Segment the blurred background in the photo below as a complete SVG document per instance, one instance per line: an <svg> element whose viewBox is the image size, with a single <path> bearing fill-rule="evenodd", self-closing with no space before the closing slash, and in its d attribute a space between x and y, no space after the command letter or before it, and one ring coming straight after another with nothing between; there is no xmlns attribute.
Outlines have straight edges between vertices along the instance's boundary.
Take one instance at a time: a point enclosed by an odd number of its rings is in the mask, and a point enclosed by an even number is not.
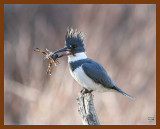
<svg viewBox="0 0 160 129"><path fill-rule="evenodd" d="M104 125L128 125L133 124L152 125L156 124L156 5L130 5L110 5L87 5L82 4L78 5L46 5L31 5L27 4L25 5L14 4L10 5L4 5L4 124L9 125L19 124L48 125L81 125L82 123L78 110L78 105L76 100L80 91L82 88L70 75L67 62L67 57L62 58L58 61L61 63L58 67L53 66L53 71L51 76L46 75L46 71L50 60L43 60L43 55L33 51L36 47L43 49L47 48L52 51L56 51L64 46L64 37L68 26L75 28L83 32L86 36L86 49L88 57L97 61L105 68L111 77L121 89L137 98L133 101L127 97L120 94L111 92L103 93L93 92L94 96L94 102L96 110L100 123ZM154 120L150 120L151 116Z"/></svg>

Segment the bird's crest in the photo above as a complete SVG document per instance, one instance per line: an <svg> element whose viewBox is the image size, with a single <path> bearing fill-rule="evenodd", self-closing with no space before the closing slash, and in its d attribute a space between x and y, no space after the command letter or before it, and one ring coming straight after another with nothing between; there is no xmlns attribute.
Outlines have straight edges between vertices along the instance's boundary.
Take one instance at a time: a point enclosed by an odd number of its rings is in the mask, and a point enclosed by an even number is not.
<svg viewBox="0 0 160 129"><path fill-rule="evenodd" d="M68 26L67 31L65 37L66 42L66 46L67 44L76 43L83 44L84 46L84 40L85 36L84 35L81 31L77 31L77 29L74 30L73 28L69 28Z"/></svg>

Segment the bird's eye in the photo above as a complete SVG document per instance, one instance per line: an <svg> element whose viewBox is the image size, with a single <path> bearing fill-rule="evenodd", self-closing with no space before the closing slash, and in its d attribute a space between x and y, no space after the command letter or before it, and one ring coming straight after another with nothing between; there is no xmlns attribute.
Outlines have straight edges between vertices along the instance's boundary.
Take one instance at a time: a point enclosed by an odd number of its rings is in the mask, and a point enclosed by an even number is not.
<svg viewBox="0 0 160 129"><path fill-rule="evenodd" d="M72 45L72 48L76 48L76 46L74 45Z"/></svg>
<svg viewBox="0 0 160 129"><path fill-rule="evenodd" d="M70 48L76 48L76 46L74 45L70 45Z"/></svg>

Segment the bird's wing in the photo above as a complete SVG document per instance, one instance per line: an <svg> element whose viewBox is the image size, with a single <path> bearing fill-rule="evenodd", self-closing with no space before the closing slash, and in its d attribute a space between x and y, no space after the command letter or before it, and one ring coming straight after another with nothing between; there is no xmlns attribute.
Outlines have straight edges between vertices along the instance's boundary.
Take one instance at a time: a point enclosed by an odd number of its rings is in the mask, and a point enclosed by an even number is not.
<svg viewBox="0 0 160 129"><path fill-rule="evenodd" d="M109 76L105 70L101 65L96 62L91 60L90 62L86 63L83 64L82 67L85 73L93 80L94 80L95 83L101 84L105 87L108 88L112 88L116 85L115 84L111 78Z"/></svg>
<svg viewBox="0 0 160 129"><path fill-rule="evenodd" d="M93 80L94 80L95 83L101 84L106 88L110 88L115 90L123 94L124 95L128 96L129 98L134 99L134 97L125 92L116 86L116 85L110 77L102 66L96 62L92 60L91 59L88 63L84 63L82 66L83 69L86 74Z"/></svg>

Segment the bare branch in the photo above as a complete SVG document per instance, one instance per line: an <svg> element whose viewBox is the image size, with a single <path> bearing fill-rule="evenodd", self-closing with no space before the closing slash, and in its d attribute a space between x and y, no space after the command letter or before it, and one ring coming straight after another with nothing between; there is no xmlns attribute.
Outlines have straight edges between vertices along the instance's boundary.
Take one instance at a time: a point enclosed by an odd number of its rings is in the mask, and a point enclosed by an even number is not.
<svg viewBox="0 0 160 129"><path fill-rule="evenodd" d="M84 93L86 94L80 93L77 99L78 105L78 110L82 119L83 124L86 125L100 125L98 118L96 114L96 112L94 106L93 99L93 95L90 93Z"/></svg>

